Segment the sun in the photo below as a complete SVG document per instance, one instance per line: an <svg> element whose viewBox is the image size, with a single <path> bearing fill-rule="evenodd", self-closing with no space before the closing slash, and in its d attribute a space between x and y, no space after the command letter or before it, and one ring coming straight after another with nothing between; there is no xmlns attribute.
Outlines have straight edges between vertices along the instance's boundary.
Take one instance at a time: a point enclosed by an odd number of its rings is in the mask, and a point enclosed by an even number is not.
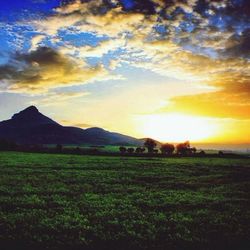
<svg viewBox="0 0 250 250"><path fill-rule="evenodd" d="M211 118L194 116L176 113L169 114L159 114L143 115L138 117L139 126L142 132L145 137L150 137L163 142L180 142L184 141L189 140L193 142L202 142L207 141L216 135L218 131L218 127L214 120Z"/></svg>

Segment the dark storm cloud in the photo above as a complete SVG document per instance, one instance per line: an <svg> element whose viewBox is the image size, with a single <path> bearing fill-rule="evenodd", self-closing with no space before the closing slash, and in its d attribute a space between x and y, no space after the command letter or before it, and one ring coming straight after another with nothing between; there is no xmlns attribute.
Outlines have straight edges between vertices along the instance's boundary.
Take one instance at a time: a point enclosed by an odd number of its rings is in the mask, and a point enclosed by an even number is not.
<svg viewBox="0 0 250 250"><path fill-rule="evenodd" d="M3 65L1 66L0 67L0 80L8 79L12 79L16 74L16 67L15 67L11 65Z"/></svg>
<svg viewBox="0 0 250 250"><path fill-rule="evenodd" d="M28 64L37 63L42 66L45 65L58 65L66 63L64 61L64 60L59 52L56 51L51 48L47 47L40 47L36 50L26 54L23 54L17 53L14 58L20 62L24 62Z"/></svg>
<svg viewBox="0 0 250 250"><path fill-rule="evenodd" d="M17 53L13 55L7 64L0 66L0 83L3 83L7 81L8 89L18 91L22 90L31 91L43 91L49 88L64 84L72 84L78 82L82 84L85 82L90 81L96 77L105 75L105 72L103 68L98 66L90 68L83 65L83 63L65 56L53 49L46 47L39 47L38 49L29 53Z"/></svg>
<svg viewBox="0 0 250 250"><path fill-rule="evenodd" d="M20 81L24 81L23 80L28 82L32 81L34 83L41 78L40 73L40 68L46 66L50 66L54 67L67 64L64 58L57 52L50 48L46 47L41 47L36 50L29 53L23 54L19 53L15 53L10 60L8 64L0 66L0 80L8 79L9 80Z"/></svg>

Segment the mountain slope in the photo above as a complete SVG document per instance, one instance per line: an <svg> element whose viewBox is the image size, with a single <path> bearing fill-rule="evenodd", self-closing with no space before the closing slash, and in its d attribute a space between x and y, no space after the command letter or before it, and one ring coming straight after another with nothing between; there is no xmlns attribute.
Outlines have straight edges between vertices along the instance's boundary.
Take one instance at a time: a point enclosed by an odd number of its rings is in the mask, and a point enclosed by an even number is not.
<svg viewBox="0 0 250 250"><path fill-rule="evenodd" d="M37 108L33 106L31 106L18 113L13 115L11 119L4 121L0 122L0 138L12 140L18 143L25 144L79 144L102 145L140 145L143 143L141 141L135 138L117 133L113 133L100 128L94 128L84 129L73 127L67 127L63 126L49 118L39 112Z"/></svg>

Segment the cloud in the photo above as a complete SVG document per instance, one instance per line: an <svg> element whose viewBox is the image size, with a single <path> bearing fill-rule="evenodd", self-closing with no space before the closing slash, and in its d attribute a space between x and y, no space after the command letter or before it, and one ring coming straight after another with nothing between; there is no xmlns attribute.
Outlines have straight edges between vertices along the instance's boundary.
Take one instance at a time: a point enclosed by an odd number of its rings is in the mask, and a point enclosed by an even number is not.
<svg viewBox="0 0 250 250"><path fill-rule="evenodd" d="M30 23L33 27L34 26L36 31L44 35L53 37L57 35L58 31L64 29L69 29L70 27L74 27L80 20L81 22L81 16L79 15L69 15L65 16L59 15L54 15L56 16L51 16L41 20L35 20Z"/></svg>
<svg viewBox="0 0 250 250"><path fill-rule="evenodd" d="M66 120L62 121L63 123L68 125L69 126L73 126L85 129L93 127L95 127L97 126L89 124L81 123L74 123L73 125L71 121L64 121Z"/></svg>
<svg viewBox="0 0 250 250"><path fill-rule="evenodd" d="M57 8L56 11L57 14L46 18L41 20L35 20L31 23L36 27L37 31L50 36L56 36L60 30L71 28L80 31L89 32L101 35L104 34L111 36L117 36L121 32L127 32L135 30L140 23L146 17L140 13L130 13L123 11L121 7L109 8L102 0L94 1L82 2L78 0L70 3Z"/></svg>
<svg viewBox="0 0 250 250"><path fill-rule="evenodd" d="M65 54L78 55L82 58L91 57L97 57L101 58L108 53L122 48L126 51L120 55L119 63L125 62L135 67L140 67L157 73L161 75L191 82L195 82L205 86L209 85L216 90L215 93L200 94L196 96L182 96L172 100L176 108L180 109L185 107L208 114L209 108L205 109L206 105L212 107L211 111L220 104L219 95L224 100L221 109L217 109L217 115L224 117L230 114L245 118L248 105L245 97L249 92L249 52L249 31L244 25L238 26L248 20L247 16L240 17L239 13L248 13L249 8L244 3L232 5L230 1L202 1L198 0L180 1L169 1L157 0L140 2L136 1L130 7L123 5L121 1L115 1L112 6L103 0L85 2L79 1L73 1L56 9L57 15L47 19L44 24L47 28L47 23L55 23L52 33L57 34L58 30L65 28L65 24L70 19L69 25L73 23L75 29L84 32L90 32L99 36L103 35L109 38L95 46L77 46L70 44L66 44L59 49ZM162 33L157 31L157 26L161 26L166 30ZM242 107L242 114L236 111L238 106ZM110 69L114 68L111 59ZM238 92L238 97L233 93ZM240 33L236 27L241 29ZM230 100L226 105L226 100ZM61 22L64 18L65 23Z"/></svg>
<svg viewBox="0 0 250 250"><path fill-rule="evenodd" d="M162 110L166 112L178 112L190 114L194 115L224 118L247 119L249 119L250 102L244 98L248 95L245 93L236 94L225 91L217 91L219 92L202 94L198 95L182 96L171 99L171 105ZM243 97L245 100L242 100L242 96Z"/></svg>
<svg viewBox="0 0 250 250"><path fill-rule="evenodd" d="M233 57L237 57L250 58L250 29L248 28L249 29L245 29L242 33L238 35L234 35L230 37L229 41L227 43L227 48L223 51L226 56Z"/></svg>
<svg viewBox="0 0 250 250"><path fill-rule="evenodd" d="M39 46L43 39L47 37L44 35L39 34L34 36L33 36L31 40L31 46L30 50L36 50Z"/></svg>
<svg viewBox="0 0 250 250"><path fill-rule="evenodd" d="M239 73L235 74L225 73L218 76L213 82L209 83L220 88L219 89L209 93L203 93L194 95L190 95L178 96L170 99L170 104L164 108L159 111L161 112L178 112L202 116L206 116L222 118L226 118L245 119L249 119L250 103L249 99L250 87L250 79L249 75L240 75Z"/></svg>
<svg viewBox="0 0 250 250"><path fill-rule="evenodd" d="M37 96L37 100L33 100L31 104L34 105L39 105L44 107L59 106L68 105L74 98L74 100L79 99L83 99L83 101L85 97L90 95L90 93L89 92L85 92L67 91L63 92L55 91L51 91L47 93L40 95Z"/></svg>
<svg viewBox="0 0 250 250"><path fill-rule="evenodd" d="M250 64L247 59L239 57L211 57L200 54L196 54L191 51L187 51L173 43L169 41L165 40L147 43L136 40L132 47L136 46L142 48L140 51L140 59L138 63L136 60L132 61L132 65L153 71L164 76L170 76L189 83L196 83L202 86L208 86L208 91L213 90L212 92L192 95L183 96L179 95L173 98L167 99L168 105L159 112L176 112L206 116L213 116L221 118L229 118L234 117L238 119L249 119L250 101L249 103L250 85ZM126 61L126 57L123 59ZM158 112L156 109L154 112Z"/></svg>
<svg viewBox="0 0 250 250"><path fill-rule="evenodd" d="M67 57L57 51L47 47L40 47L36 50L25 54L19 53L14 54L12 58L7 65L0 66L0 80L3 82L8 82L7 89L18 92L20 91L35 92L45 91L49 88L53 88L68 85L77 85L82 84L107 77L108 73L101 65L95 67L91 67L81 61Z"/></svg>
<svg viewBox="0 0 250 250"><path fill-rule="evenodd" d="M35 28L36 34L32 39L30 53L15 54L8 64L0 66L0 78L7 89L18 90L38 91L62 85L80 84L99 79L104 80L111 77L103 66L91 67L84 62L91 56L100 62L107 59L107 55L116 52L109 60L109 69L113 70L124 62L134 67L139 67L156 73L162 76L211 87L215 92L190 96L177 97L172 100L172 106L179 110L188 110L202 114L212 114L213 109L218 116L226 117L232 115L243 118L247 117L248 101L250 77L250 33L249 29L250 15L250 8L246 1L216 0L207 1L199 0L156 0L134 1L128 4L118 0L108 1L104 0L88 1L74 0L76 1L66 1L59 7L55 9L55 13L43 19L37 19L28 23ZM94 45L79 45L79 40L84 39L82 34L91 33L97 41ZM60 32L67 31L74 34L81 34L76 39L66 40ZM45 38L50 42L52 47L58 50L38 47ZM237 109L241 110L237 115Z"/></svg>
<svg viewBox="0 0 250 250"><path fill-rule="evenodd" d="M84 46L79 46L79 47L68 44L61 47L60 50L61 52L65 54L77 56L81 58L92 57L97 57L101 58L102 57L106 54L110 52L112 52L124 46L125 46L125 41L121 39L109 39L111 40L106 40L102 41L96 46L92 46L88 45Z"/></svg>
<svg viewBox="0 0 250 250"><path fill-rule="evenodd" d="M167 40L172 40L183 47L188 46L195 46L204 53L209 49L220 53L224 49L225 54L243 57L244 56L249 57L248 37L249 38L248 24L250 20L250 9L246 1L233 1L225 0L221 1L213 0L209 1L197 0L168 0L170 1L158 0L132 1L130 5L124 3L127 1L116 0L116 1L97 0L85 1L76 0L72 1L64 1L59 7L55 9L55 14L29 22L30 25L33 25L37 32L48 36L52 39L59 35L59 31L64 30L74 30L74 32L89 32L98 35L105 35L111 38L124 34L129 33L133 36L137 34L142 34L149 37L155 36L155 28L159 25L165 26L165 34L160 34ZM232 43L236 43L236 47L227 49L229 45L228 38ZM236 53L243 48L242 53ZM230 33L230 37L226 35Z"/></svg>
<svg viewBox="0 0 250 250"><path fill-rule="evenodd" d="M144 40L153 40L157 39L174 43L181 48L191 47L195 48L200 53L210 56L212 51L218 56L230 56L249 57L249 48L248 44L249 32L245 30L244 21L248 20L247 16L238 17L241 12L247 12L249 8L244 3L235 3L233 4L229 1L209 1L209 2L198 0L179 1L175 0L169 1L158 0L146 1L134 1L132 5L127 9L126 4L122 1L84 1L76 0L74 1L67 1L55 10L56 14L41 20L32 22L38 31L51 37L51 41L59 42L55 38L60 30L74 30L74 32L85 32L94 34L98 36L107 36L111 40L116 39L116 42L121 44L125 42L132 43L129 38L139 37L143 46ZM81 47L66 43L65 50L69 48L84 52L83 54L98 54L100 58L104 53L100 52L104 49L104 42L93 48L90 46ZM165 34L159 34L156 27L160 25L165 28ZM110 44L106 43L106 51L108 50L107 46L110 45L110 51L116 49L112 40ZM236 35L237 32L236 27L243 29L242 35ZM236 23L232 23L234 17ZM138 49L138 45L134 50ZM152 46L152 50L156 47ZM98 46L100 49L98 53Z"/></svg>

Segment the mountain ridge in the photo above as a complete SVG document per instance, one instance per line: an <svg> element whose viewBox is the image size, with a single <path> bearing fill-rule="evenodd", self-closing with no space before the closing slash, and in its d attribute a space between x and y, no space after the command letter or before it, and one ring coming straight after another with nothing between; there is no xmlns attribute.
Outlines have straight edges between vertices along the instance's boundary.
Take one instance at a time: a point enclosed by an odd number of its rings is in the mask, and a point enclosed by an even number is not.
<svg viewBox="0 0 250 250"><path fill-rule="evenodd" d="M63 126L55 121L39 112L36 106L31 106L13 115L11 119L0 122L0 138L5 139L12 140L18 143L23 144L78 144L101 145L138 145L138 146L143 144L142 140L129 136L118 133L108 131L102 128L96 127L85 129L69 126Z"/></svg>

